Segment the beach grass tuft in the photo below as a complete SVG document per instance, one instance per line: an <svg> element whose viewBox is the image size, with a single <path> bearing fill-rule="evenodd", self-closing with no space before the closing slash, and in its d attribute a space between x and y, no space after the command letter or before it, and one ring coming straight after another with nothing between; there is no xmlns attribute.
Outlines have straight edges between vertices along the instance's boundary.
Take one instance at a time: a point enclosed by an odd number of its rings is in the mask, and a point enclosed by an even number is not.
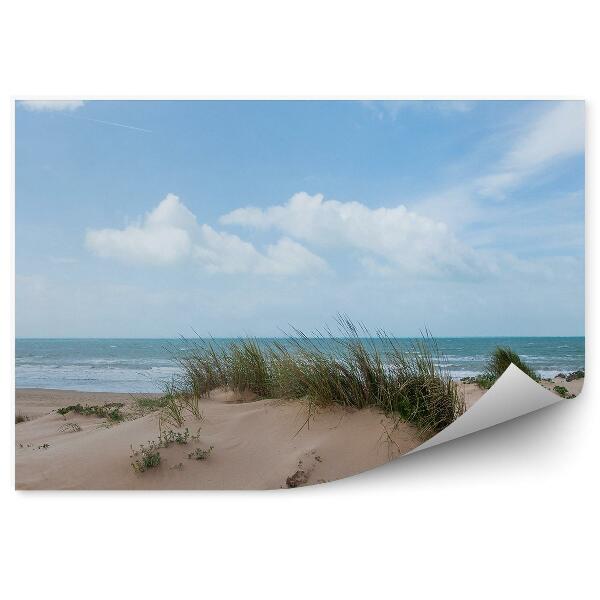
<svg viewBox="0 0 600 600"><path fill-rule="evenodd" d="M484 372L475 379L478 385L484 389L489 389L511 364L513 364L531 378L538 382L541 380L540 376L536 373L532 367L522 360L520 356L509 347L505 346L497 346L491 354L489 358Z"/></svg>
<svg viewBox="0 0 600 600"><path fill-rule="evenodd" d="M199 339L189 343L189 351L177 358L183 372L179 380L173 380L173 396L200 399L216 388L225 388L241 393L249 392L263 398L306 399L309 407L307 425L316 407L337 404L358 409L376 407L415 425L428 436L442 430L465 411L464 400L459 388L442 365L443 360L435 341L427 331L421 339L404 345L381 330L374 337L364 326L354 324L347 316L337 318L338 334L327 329L310 337L296 328L286 338L269 342L248 338L230 341L226 346L219 346L212 340Z"/></svg>

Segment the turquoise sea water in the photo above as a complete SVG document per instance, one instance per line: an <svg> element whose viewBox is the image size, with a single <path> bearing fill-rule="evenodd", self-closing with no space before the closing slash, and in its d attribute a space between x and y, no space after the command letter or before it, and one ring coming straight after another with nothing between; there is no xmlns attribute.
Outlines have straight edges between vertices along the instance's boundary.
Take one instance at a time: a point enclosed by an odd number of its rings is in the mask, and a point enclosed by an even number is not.
<svg viewBox="0 0 600 600"><path fill-rule="evenodd" d="M179 372L173 356L186 351L185 342L179 339L27 339L16 339L16 386L94 391L112 391L129 392L160 391L162 382ZM560 372L570 372L584 367L584 337L479 337L475 338L437 338L439 350L444 356L444 363L454 377L471 376L481 371L488 354L497 345L508 345L545 377L551 377ZM216 343L225 344L230 340L217 338Z"/></svg>

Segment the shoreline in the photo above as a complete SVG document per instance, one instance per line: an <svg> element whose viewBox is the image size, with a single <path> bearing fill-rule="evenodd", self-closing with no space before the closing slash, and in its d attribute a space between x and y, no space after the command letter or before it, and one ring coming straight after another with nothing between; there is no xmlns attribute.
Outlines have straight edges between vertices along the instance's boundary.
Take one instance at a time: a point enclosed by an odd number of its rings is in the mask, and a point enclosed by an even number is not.
<svg viewBox="0 0 600 600"><path fill-rule="evenodd" d="M153 393L162 391L162 383L180 374L180 366L175 357L193 353L193 338L188 343L176 338L159 338L22 339L16 340L15 352L16 382L19 388L30 387L92 391ZM508 345L542 377L553 377L561 371L571 372L585 367L585 338L580 336L561 338L549 336L499 336L460 336L449 338L434 338L437 349L433 358L436 365L456 381L463 377L476 376L484 370L487 359L497 345ZM392 349L389 343L374 336L356 338L366 346L376 350L385 362ZM321 339L308 336L309 340L319 339L318 346L329 353L341 343L351 341L353 337L335 335L335 339ZM258 347L267 351L274 341L286 341L285 346L293 349L295 338L277 337L262 337L256 339ZM210 339L217 349L226 350L232 342L243 343L247 336ZM411 342L420 338L400 338L392 336L402 348L409 349Z"/></svg>

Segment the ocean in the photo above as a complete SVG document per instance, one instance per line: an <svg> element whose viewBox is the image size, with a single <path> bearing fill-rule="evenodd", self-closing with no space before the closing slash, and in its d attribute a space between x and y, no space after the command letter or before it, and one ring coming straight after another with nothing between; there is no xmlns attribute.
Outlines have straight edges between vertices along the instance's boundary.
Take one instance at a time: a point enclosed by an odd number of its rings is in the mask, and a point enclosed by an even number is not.
<svg viewBox="0 0 600 600"><path fill-rule="evenodd" d="M43 339L21 338L16 340L16 388L47 388L86 391L137 392L153 392L162 390L162 383L179 372L174 357L186 351L186 343L180 339ZM585 368L585 337L477 337L473 338L437 338L437 343L445 365L454 378L474 375L481 371L491 350L498 345L510 346L543 377L552 377L561 371L566 373ZM231 340L217 338L216 343L225 344Z"/></svg>

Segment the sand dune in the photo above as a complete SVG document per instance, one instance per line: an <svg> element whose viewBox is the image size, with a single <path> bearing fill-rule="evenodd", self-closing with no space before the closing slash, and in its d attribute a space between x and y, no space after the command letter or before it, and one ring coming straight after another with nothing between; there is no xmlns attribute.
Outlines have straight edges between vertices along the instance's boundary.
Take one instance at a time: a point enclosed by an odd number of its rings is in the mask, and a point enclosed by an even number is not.
<svg viewBox="0 0 600 600"><path fill-rule="evenodd" d="M201 402L202 420L187 415L185 425L193 435L200 429L197 440L160 449L161 465L138 474L131 466L131 450L158 438L158 412L139 415L130 394L90 393L57 390L19 389L16 393L16 414L26 415L29 420L16 425L16 489L267 489L307 485L340 479L381 465L413 449L424 441L412 425L395 422L375 409L352 410L336 406L318 411L306 427L307 405L301 401L255 400L240 401L231 392L217 391ZM71 413L61 417L55 409L74 403L94 405L122 401L128 420L108 427L102 418ZM475 385L460 383L467 407L471 406L485 393ZM562 384L570 393L579 394L584 380L560 380L541 383L549 389ZM187 455L197 448L207 449L212 446L213 450L207 460L190 460ZM77 423L79 431L65 431L65 423Z"/></svg>
<svg viewBox="0 0 600 600"><path fill-rule="evenodd" d="M199 441L161 449L161 466L138 474L131 468L130 447L158 438L158 416L153 413L106 428L100 418L70 414L64 417L50 410L75 402L94 404L109 402L132 402L128 394L63 392L58 390L17 390L17 412L34 418L16 426L16 489L269 489L331 481L373 468L414 448L422 441L413 426L401 423L394 428L394 422L375 410L348 410L338 407L320 410L310 424L297 433L306 419L306 407L302 403L265 400L234 402L231 393L218 392L202 402L203 419L199 421L188 417L184 426L194 433L200 427ZM189 460L186 455L196 447L207 448L215 447L207 460ZM60 432L66 422L76 422L81 428L80 432Z"/></svg>

